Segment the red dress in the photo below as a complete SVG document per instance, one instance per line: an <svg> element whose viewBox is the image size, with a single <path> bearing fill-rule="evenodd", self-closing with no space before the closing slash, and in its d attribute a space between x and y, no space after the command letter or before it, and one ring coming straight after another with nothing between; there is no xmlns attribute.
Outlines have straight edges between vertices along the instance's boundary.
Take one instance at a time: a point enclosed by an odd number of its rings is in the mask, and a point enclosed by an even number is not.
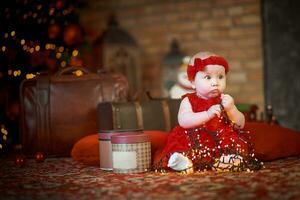
<svg viewBox="0 0 300 200"><path fill-rule="evenodd" d="M224 109L220 118L215 117L203 125L193 128L185 129L178 125L171 132L168 137L166 145L162 153L162 157L160 161L156 166L166 168L169 157L175 152L181 152L191 160L192 160L194 169L199 170L210 169L216 166L216 161L223 155L234 154L243 157L241 165L236 168L231 167L231 170L237 171L249 169L252 170L260 168L261 164L254 157L253 151L254 151L252 144L249 141L249 132L237 128L228 118ZM193 112L199 112L206 111L213 105L222 103L220 97L214 98L207 100L198 97L195 93L183 95L183 97L188 97L190 103L192 107Z"/></svg>

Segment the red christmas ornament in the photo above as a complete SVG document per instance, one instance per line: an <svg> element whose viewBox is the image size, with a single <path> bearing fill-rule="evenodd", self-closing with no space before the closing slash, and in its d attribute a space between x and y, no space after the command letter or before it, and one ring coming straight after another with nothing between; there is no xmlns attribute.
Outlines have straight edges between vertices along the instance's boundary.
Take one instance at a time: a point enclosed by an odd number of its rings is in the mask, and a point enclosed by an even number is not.
<svg viewBox="0 0 300 200"><path fill-rule="evenodd" d="M17 155L15 158L15 164L20 167L23 167L26 163L26 157L23 155Z"/></svg>
<svg viewBox="0 0 300 200"><path fill-rule="evenodd" d="M35 158L36 162L40 162L38 163L43 162L44 162L45 158L45 156L43 152L38 152L35 154Z"/></svg>
<svg viewBox="0 0 300 200"><path fill-rule="evenodd" d="M63 35L63 40L67 46L71 46L73 45L80 44L83 40L83 34L81 26L76 24L70 24L64 28Z"/></svg>
<svg viewBox="0 0 300 200"><path fill-rule="evenodd" d="M60 0L56 2L56 8L58 9L62 9L64 5L64 2Z"/></svg>
<svg viewBox="0 0 300 200"><path fill-rule="evenodd" d="M57 39L59 36L61 32L61 28L58 24L54 23L55 24L50 24L48 27L48 35L49 39Z"/></svg>

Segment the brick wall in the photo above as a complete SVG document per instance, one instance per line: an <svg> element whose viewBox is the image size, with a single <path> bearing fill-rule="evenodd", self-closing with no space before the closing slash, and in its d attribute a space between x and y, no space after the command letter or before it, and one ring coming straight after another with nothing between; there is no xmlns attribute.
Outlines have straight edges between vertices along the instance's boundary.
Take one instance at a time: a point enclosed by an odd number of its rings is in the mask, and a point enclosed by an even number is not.
<svg viewBox="0 0 300 200"><path fill-rule="evenodd" d="M236 102L255 103L262 109L264 105L263 96L263 69L262 46L262 35L260 9L260 0L176 0L161 1L155 0L112 0L108 2L105 0L87 0L89 6L79 11L81 22L87 33L89 42L92 42L106 27L106 21L111 12L114 12L121 26L131 34L137 41L140 46L142 53L143 87L154 95L160 95L160 87L159 82L161 70L160 64L163 56L169 51L169 47L172 39L176 38L179 42L182 51L188 55L192 55L200 51L211 51L226 57L230 65L230 72L228 76L227 92L233 96Z"/></svg>

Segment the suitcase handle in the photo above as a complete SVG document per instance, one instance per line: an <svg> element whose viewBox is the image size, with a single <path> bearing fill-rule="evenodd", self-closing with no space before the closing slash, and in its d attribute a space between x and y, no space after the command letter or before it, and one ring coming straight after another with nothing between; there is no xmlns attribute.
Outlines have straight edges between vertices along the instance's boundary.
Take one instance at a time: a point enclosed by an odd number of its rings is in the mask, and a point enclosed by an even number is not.
<svg viewBox="0 0 300 200"><path fill-rule="evenodd" d="M81 67L68 67L63 69L62 69L58 71L55 75L57 76L61 76L65 74L69 74L69 73L79 70L85 73L86 74L90 74L91 72L91 71L85 68Z"/></svg>

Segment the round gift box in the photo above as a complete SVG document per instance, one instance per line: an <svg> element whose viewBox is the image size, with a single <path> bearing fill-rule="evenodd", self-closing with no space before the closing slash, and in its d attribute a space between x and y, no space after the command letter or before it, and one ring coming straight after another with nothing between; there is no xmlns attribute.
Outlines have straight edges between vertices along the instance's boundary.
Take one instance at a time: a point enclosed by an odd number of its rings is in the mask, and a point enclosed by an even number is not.
<svg viewBox="0 0 300 200"><path fill-rule="evenodd" d="M123 134L113 135L111 138L112 148L113 172L118 173L137 173L149 171L151 166L151 144L149 136L145 134L127 133L129 134Z"/></svg>
<svg viewBox="0 0 300 200"><path fill-rule="evenodd" d="M131 133L137 134L141 134L143 133L142 130L138 129L128 130L130 129L126 130L100 130L98 134L99 138L99 153L100 165L100 169L105 170L113 170L112 159L112 149L111 138L113 135L128 134L133 134Z"/></svg>

